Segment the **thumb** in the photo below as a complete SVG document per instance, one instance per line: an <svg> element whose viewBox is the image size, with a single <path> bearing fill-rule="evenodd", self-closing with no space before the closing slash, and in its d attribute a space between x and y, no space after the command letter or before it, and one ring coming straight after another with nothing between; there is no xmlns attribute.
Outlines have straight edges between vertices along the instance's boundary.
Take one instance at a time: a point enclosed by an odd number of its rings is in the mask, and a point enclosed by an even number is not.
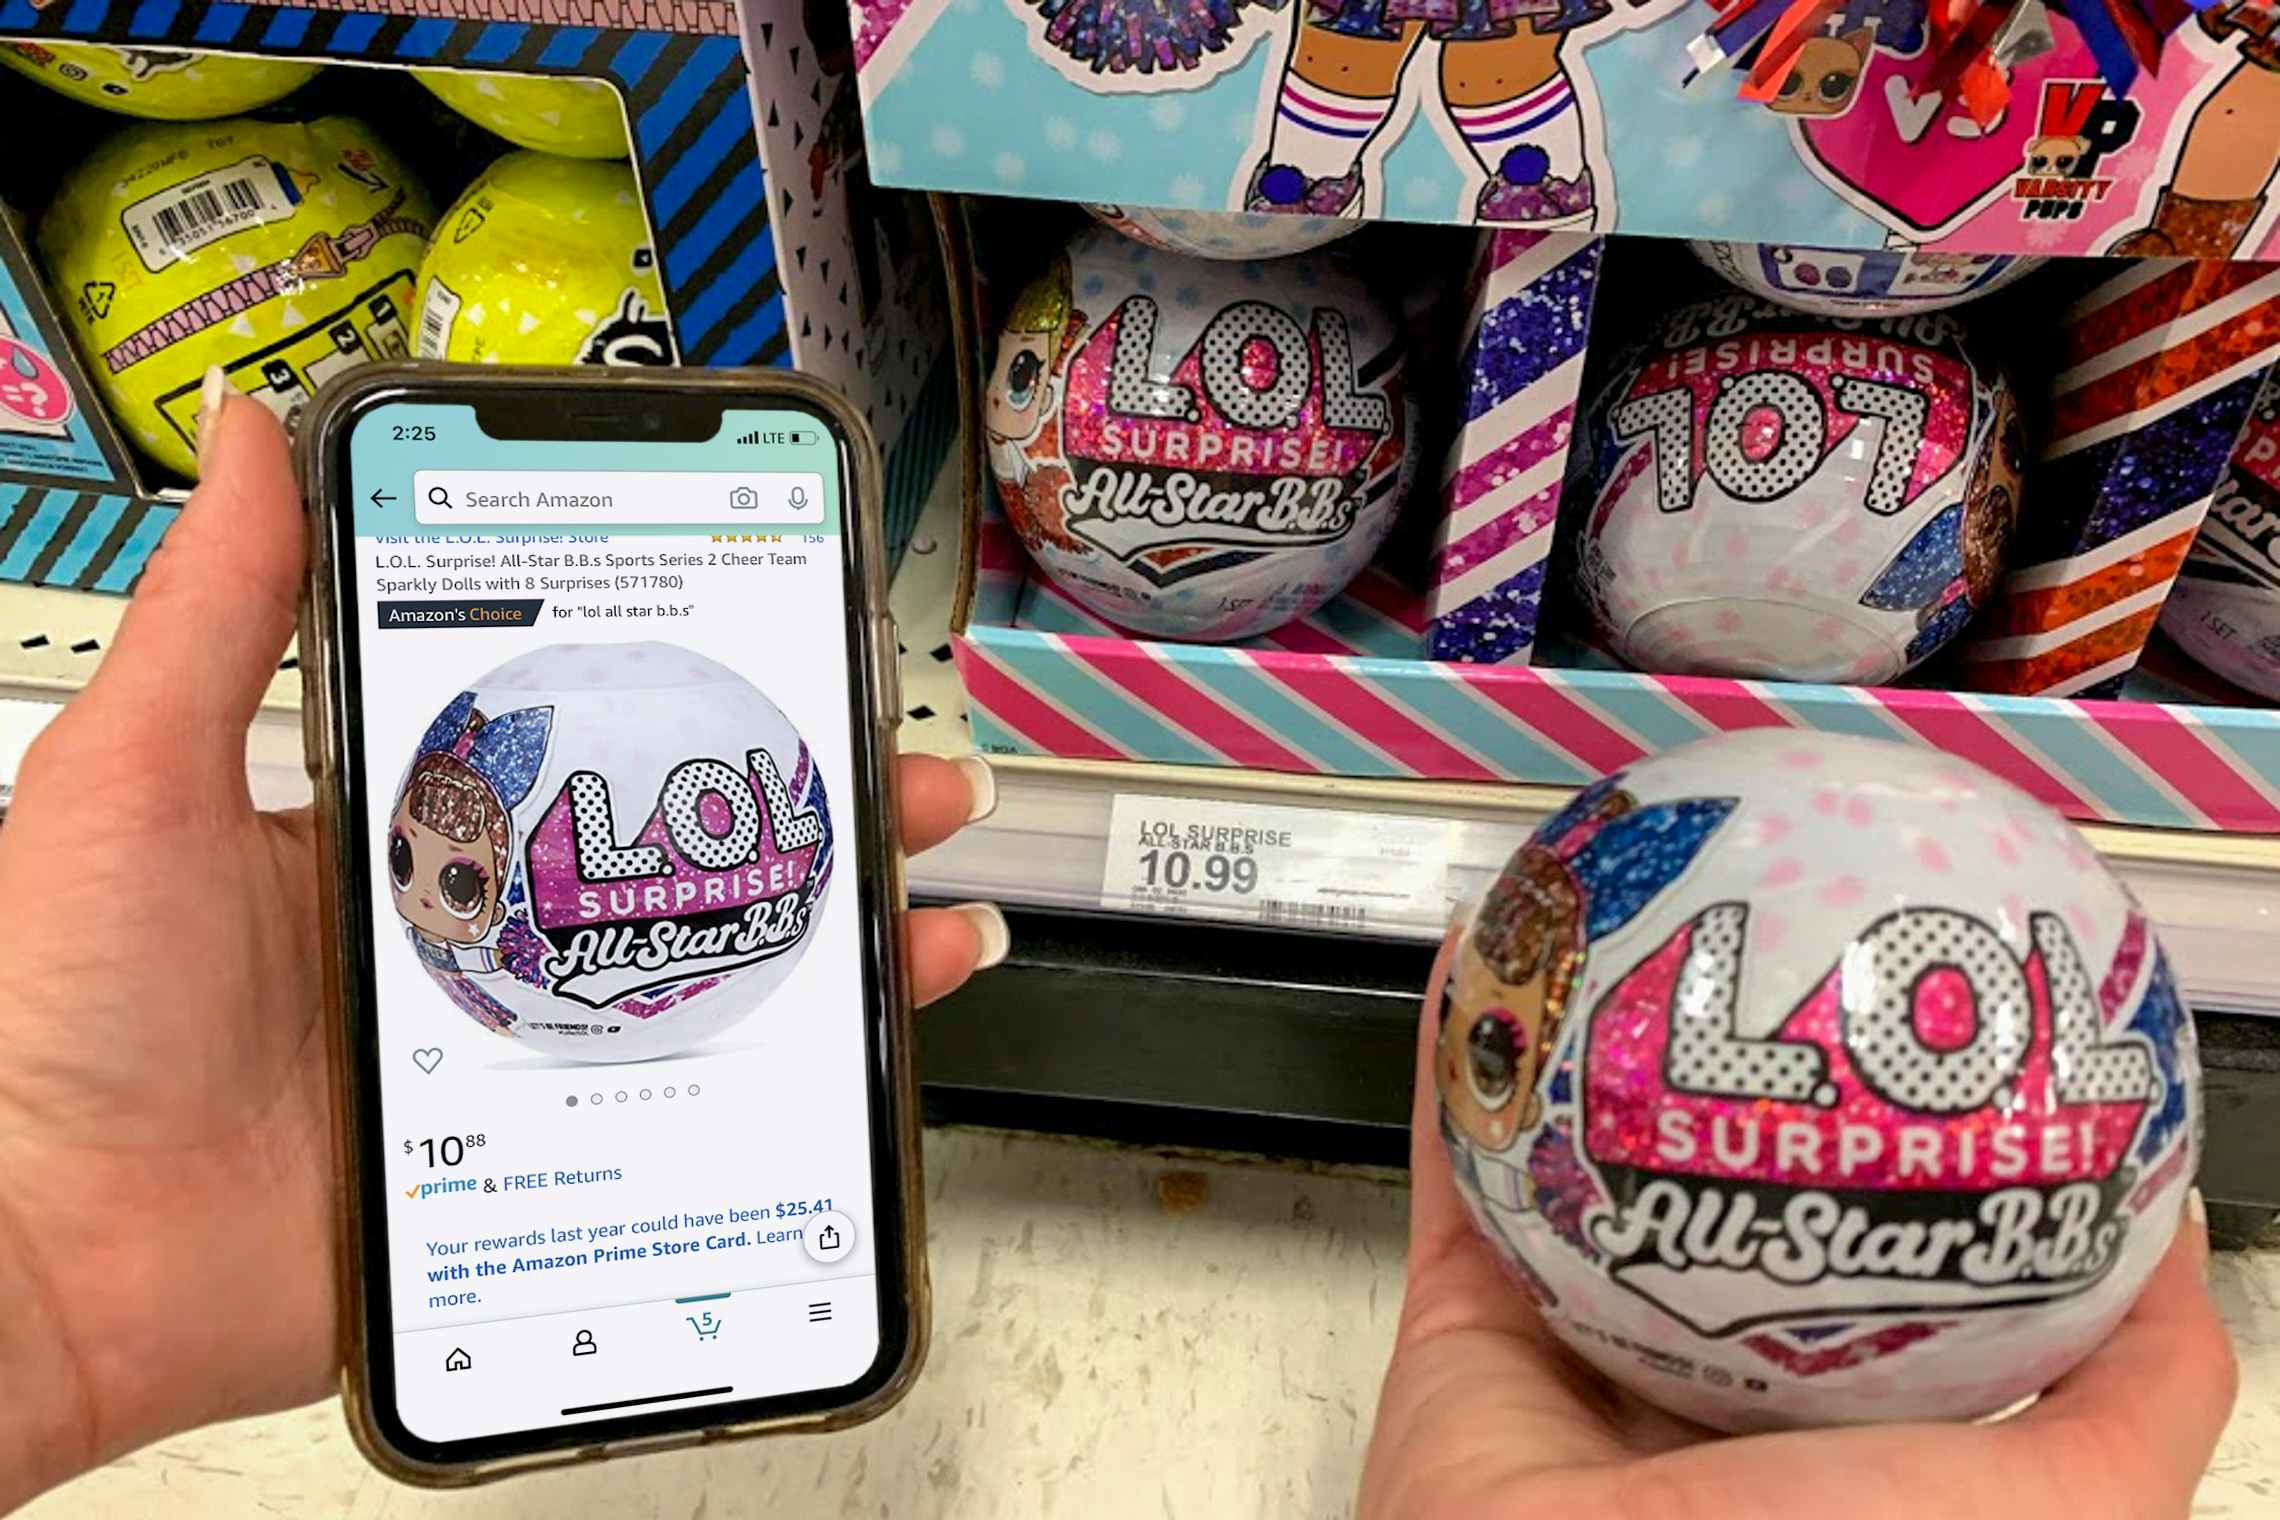
<svg viewBox="0 0 2280 1520"><path fill-rule="evenodd" d="M304 525L285 432L266 408L239 393L216 367L207 371L198 422L201 481L145 572L97 674L67 715L99 727L108 744L148 753L155 749L193 787L223 780L243 791L246 731L294 631L304 569Z"/></svg>

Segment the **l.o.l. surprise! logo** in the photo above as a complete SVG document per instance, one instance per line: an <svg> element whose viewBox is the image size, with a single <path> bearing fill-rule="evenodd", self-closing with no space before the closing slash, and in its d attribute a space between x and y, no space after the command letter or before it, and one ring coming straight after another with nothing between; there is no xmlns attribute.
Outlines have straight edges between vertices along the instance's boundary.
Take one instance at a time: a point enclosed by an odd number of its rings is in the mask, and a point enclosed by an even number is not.
<svg viewBox="0 0 2280 1520"><path fill-rule="evenodd" d="M594 1008L696 977L717 975L781 955L802 941L829 875L831 836L819 778L804 744L788 781L766 749L751 748L740 767L718 758L690 758L671 769L633 840L620 842L615 798L605 777L589 769L572 773L533 831L527 849L533 920L548 948L538 967L551 992Z"/></svg>
<svg viewBox="0 0 2280 1520"><path fill-rule="evenodd" d="M1582 1149L1607 1186L1586 1227L1612 1278L1706 1335L1852 1312L1971 1312L2063 1296L2091 1286L2115 1264L2129 1216L2181 1148L2187 1108L2170 1038L2184 1017L2162 959L2134 918L2111 967L2095 980L2061 916L2030 913L2023 957L1980 918L1942 907L1905 908L1871 922L1769 1038L1746 1038L1736 1028L1748 908L1723 902L1698 913L1615 984L1593 1010L1582 1084Z"/></svg>
<svg viewBox="0 0 2280 1520"><path fill-rule="evenodd" d="M1152 361L1161 315L1154 297L1136 293L1117 306L1070 359L1068 396L1107 398L1104 406L1065 405L1061 440L1072 478L1061 494L1066 530L1162 587L1252 560L1275 549L1343 540L1362 512L1399 486L1406 420L1398 346L1389 342L1358 364L1349 319L1335 307L1316 306L1304 324L1281 305L1258 300L1233 301L1212 315L1166 377Z"/></svg>

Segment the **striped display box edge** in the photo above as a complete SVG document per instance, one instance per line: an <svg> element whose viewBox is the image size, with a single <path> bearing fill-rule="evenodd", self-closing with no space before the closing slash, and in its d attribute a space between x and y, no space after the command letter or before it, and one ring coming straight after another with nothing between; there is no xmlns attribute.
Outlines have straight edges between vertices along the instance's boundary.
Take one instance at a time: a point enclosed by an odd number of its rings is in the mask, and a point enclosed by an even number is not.
<svg viewBox="0 0 2280 1520"><path fill-rule="evenodd" d="M1957 660L1957 677L1972 690L2020 695L2104 695L2134 667L2225 468L2266 371L2280 352L2280 265L2150 260L2130 264L2096 286L2061 318L2061 360L2051 385L2048 443L2029 479L2013 568Z"/></svg>
<svg viewBox="0 0 2280 1520"><path fill-rule="evenodd" d="M986 752L1226 766L1337 775L1576 784L1707 733L1769 726L1868 735L1926 747L1976 762L2075 819L2201 830L2280 834L2280 714L2256 710L1673 677L1333 654L1292 647L1226 647L1153 643L1109 634L972 623L955 640L977 744Z"/></svg>
<svg viewBox="0 0 2280 1520"><path fill-rule="evenodd" d="M1428 652L1433 659L1525 664L1531 655L1576 415L1604 240L1577 233L1502 231L1485 238L1472 285L1477 287L1460 352L1463 420L1442 464L1428 616Z"/></svg>

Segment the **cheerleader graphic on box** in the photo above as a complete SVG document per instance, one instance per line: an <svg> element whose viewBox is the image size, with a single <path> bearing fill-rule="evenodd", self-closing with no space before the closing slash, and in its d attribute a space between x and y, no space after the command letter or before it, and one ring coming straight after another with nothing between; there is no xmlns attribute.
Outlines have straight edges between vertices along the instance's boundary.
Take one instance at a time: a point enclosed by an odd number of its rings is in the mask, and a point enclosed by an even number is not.
<svg viewBox="0 0 2280 1520"><path fill-rule="evenodd" d="M1270 73L1264 123L1245 182L1242 207L1249 212L1358 217L1374 207L1368 180L1383 153L1400 138L1404 80L1420 51L1433 54L1434 90L1460 160L1469 159L1478 176L1468 211L1482 224L1551 228L1592 226L1606 188L1593 168L1599 130L1595 100L1576 60L1578 34L1615 14L1614 0L1290 0L1292 38L1281 70ZM1188 89L1247 51L1241 0L1013 0L1036 10L1046 23L1042 42L1089 72L1088 87ZM1622 26L1636 26L1660 17L1682 0L1624 0Z"/></svg>

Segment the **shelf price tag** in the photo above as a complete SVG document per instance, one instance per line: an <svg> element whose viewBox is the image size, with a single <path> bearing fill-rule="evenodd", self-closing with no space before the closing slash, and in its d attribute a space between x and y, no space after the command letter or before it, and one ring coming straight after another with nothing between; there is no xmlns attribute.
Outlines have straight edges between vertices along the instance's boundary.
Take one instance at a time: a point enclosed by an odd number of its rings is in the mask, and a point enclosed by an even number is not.
<svg viewBox="0 0 2280 1520"><path fill-rule="evenodd" d="M1447 911L1446 883L1451 825L1440 819L1142 794L1120 794L1114 799L1100 899L1103 909L1237 920L1278 926L1351 931L1440 924Z"/></svg>

